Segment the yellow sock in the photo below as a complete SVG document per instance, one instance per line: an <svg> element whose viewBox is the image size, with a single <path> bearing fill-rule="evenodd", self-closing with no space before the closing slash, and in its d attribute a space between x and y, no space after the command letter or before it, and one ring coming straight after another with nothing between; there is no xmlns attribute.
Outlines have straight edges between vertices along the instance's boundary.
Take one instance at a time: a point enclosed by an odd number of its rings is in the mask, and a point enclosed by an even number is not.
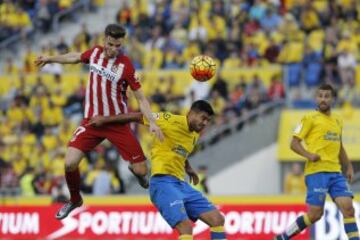
<svg viewBox="0 0 360 240"><path fill-rule="evenodd" d="M185 235L180 235L179 238L179 240L193 240L193 239L192 235L184 234Z"/></svg>
<svg viewBox="0 0 360 240"><path fill-rule="evenodd" d="M210 228L211 234L211 239L213 240L226 239L226 236L225 231L223 226L215 226L217 227L212 227Z"/></svg>

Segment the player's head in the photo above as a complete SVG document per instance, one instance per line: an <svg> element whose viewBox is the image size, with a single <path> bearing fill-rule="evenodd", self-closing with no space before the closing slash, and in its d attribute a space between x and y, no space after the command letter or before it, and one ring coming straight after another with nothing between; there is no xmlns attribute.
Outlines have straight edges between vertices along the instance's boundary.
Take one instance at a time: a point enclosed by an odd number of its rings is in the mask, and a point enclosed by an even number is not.
<svg viewBox="0 0 360 240"><path fill-rule="evenodd" d="M106 57L111 58L116 57L118 54L120 49L123 44L123 41L126 34L126 32L125 28L118 24L109 24L105 29L104 50Z"/></svg>
<svg viewBox="0 0 360 240"><path fill-rule="evenodd" d="M317 90L316 95L316 99L318 110L321 112L327 112L331 109L332 101L333 103L333 98L335 95L335 91L333 87L329 84L322 84Z"/></svg>
<svg viewBox="0 0 360 240"><path fill-rule="evenodd" d="M188 118L189 127L191 131L201 132L207 125L210 121L212 117L214 114L214 112L210 104L206 101L202 100L198 100L193 103L187 116Z"/></svg>

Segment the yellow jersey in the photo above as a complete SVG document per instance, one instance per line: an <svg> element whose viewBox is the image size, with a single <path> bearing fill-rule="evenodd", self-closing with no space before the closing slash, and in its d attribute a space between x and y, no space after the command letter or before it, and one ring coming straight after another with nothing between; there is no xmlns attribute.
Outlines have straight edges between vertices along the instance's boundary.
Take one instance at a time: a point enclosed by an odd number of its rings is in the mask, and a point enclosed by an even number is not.
<svg viewBox="0 0 360 240"><path fill-rule="evenodd" d="M151 175L160 174L171 175L181 180L184 180L185 174L185 161L193 150L196 143L200 135L196 131L190 132L186 116L180 115L175 115L165 112L167 113L155 113L153 114L157 124L164 134L164 141L160 142L156 137L151 148L151 157L150 161L151 165ZM148 120L143 116L144 125L148 125Z"/></svg>
<svg viewBox="0 0 360 240"><path fill-rule="evenodd" d="M293 136L304 140L307 147L307 151L311 153L317 154L320 156L320 160L315 162L307 161L305 167L305 175L321 172L341 172L341 166L339 160L339 156L341 144L341 137L343 125L342 121L339 116L338 116L333 113L329 116L320 112L313 112L303 117L300 124L295 129Z"/></svg>

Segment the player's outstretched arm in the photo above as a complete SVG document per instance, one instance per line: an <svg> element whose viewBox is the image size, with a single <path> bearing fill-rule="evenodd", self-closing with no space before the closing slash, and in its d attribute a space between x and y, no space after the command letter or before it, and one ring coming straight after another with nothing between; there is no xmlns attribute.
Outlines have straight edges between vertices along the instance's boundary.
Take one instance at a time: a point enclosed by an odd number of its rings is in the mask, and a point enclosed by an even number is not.
<svg viewBox="0 0 360 240"><path fill-rule="evenodd" d="M139 104L140 109L141 111L148 120L149 122L149 129L151 133L154 133L159 140L162 141L164 140L164 136L160 128L156 123L151 111L150 105L148 101L144 95L141 89L139 89L133 92Z"/></svg>
<svg viewBox="0 0 360 240"><path fill-rule="evenodd" d="M352 164L349 159L344 147L342 143L341 144L339 155L340 162L345 169L345 174L349 182L351 183L353 179L354 173L353 167Z"/></svg>
<svg viewBox="0 0 360 240"><path fill-rule="evenodd" d="M108 116L96 116L91 118L88 123L87 126L90 126L99 127L105 124L110 123L114 123L125 124L131 122L135 122L143 124L143 114L138 112L134 112L136 113L118 114L120 115Z"/></svg>
<svg viewBox="0 0 360 240"><path fill-rule="evenodd" d="M75 52L71 52L66 54L54 56L40 56L35 60L35 64L39 67L43 67L45 65L49 63L71 64L73 64L81 62L81 53Z"/></svg>
<svg viewBox="0 0 360 240"><path fill-rule="evenodd" d="M291 143L290 148L296 153L304 157L309 160L314 162L320 160L320 156L316 154L311 153L305 150L305 149L301 143L302 140L301 139L297 137L293 137Z"/></svg>

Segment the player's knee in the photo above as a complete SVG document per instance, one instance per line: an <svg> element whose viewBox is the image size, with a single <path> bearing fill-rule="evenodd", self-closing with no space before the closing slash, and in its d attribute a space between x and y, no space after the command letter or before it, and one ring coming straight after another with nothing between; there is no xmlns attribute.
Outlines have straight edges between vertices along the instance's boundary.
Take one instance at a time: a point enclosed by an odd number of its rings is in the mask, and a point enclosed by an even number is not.
<svg viewBox="0 0 360 240"><path fill-rule="evenodd" d="M345 219L346 218L350 218L354 217L355 211L352 205L348 205L342 208L342 213Z"/></svg>
<svg viewBox="0 0 360 240"><path fill-rule="evenodd" d="M225 218L224 217L220 212L217 212L212 215L214 216L212 216L210 221L209 221L211 225L211 227L222 226L223 226L225 222Z"/></svg>
<svg viewBox="0 0 360 240"><path fill-rule="evenodd" d="M320 210L312 211L308 213L308 217L309 217L311 223L314 223L321 219L321 218L323 214L323 210L322 209Z"/></svg>
<svg viewBox="0 0 360 240"><path fill-rule="evenodd" d="M132 164L132 169L136 175L143 176L145 176L147 173L147 168L146 164L142 164L138 163L140 164Z"/></svg>
<svg viewBox="0 0 360 240"><path fill-rule="evenodd" d="M176 225L176 229L178 230L180 234L185 234L192 235L192 224L190 220L186 220L181 222Z"/></svg>

